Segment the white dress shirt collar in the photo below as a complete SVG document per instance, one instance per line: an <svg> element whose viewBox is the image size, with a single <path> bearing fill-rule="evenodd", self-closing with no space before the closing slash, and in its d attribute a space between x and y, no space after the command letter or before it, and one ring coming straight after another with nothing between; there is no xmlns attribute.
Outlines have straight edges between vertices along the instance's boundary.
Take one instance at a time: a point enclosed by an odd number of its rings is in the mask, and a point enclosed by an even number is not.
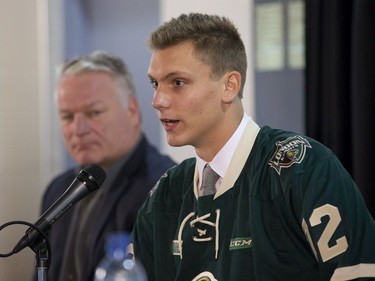
<svg viewBox="0 0 375 281"><path fill-rule="evenodd" d="M205 165L209 164L212 169L220 176L220 178L216 187L219 185L227 170L233 155L237 147L239 141L245 129L247 124L251 119L245 112L243 117L238 127L232 136L222 148L216 155L212 161L208 163L201 158L196 154L197 163L199 175L200 179ZM199 187L202 185L200 180Z"/></svg>

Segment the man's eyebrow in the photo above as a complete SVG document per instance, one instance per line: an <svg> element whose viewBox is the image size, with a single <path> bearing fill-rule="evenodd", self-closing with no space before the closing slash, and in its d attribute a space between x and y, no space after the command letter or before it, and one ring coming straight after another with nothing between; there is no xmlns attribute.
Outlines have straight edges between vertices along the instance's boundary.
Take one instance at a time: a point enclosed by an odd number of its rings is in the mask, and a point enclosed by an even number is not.
<svg viewBox="0 0 375 281"><path fill-rule="evenodd" d="M99 101L94 101L88 104L84 105L85 108L91 108L97 105L99 105L103 103L102 101L98 100ZM60 113L67 113L71 112L71 109L61 108L59 110Z"/></svg>
<svg viewBox="0 0 375 281"><path fill-rule="evenodd" d="M176 76L182 75L185 73L180 71L177 71L169 73L160 79L158 80L166 80L171 77ZM157 80L150 74L148 74L148 78L151 80Z"/></svg>

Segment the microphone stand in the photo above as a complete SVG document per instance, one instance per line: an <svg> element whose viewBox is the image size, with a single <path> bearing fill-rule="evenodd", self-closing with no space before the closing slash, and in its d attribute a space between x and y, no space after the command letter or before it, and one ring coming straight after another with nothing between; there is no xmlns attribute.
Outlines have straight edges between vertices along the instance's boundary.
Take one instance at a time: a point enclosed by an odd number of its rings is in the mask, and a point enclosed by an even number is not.
<svg viewBox="0 0 375 281"><path fill-rule="evenodd" d="M50 256L48 244L47 240L43 238L41 243L37 243L36 245L32 244L30 247L36 254L36 264L35 266L37 270L37 280L40 281L47 281L47 274L50 263Z"/></svg>
<svg viewBox="0 0 375 281"><path fill-rule="evenodd" d="M28 241L28 245L36 254L36 265L37 271L38 281L47 281L47 273L50 263L52 252L51 254L51 249L48 238L44 232L38 227L28 222L24 221L12 221L4 224L0 226L0 231L6 227L11 225L18 224L26 225L38 231L39 235L32 242ZM22 244L25 242L21 240L19 243L22 241L21 245L20 244L21 248L17 248L18 244L16 246L12 251L6 254L0 254L2 258L8 257L22 250L27 245Z"/></svg>
<svg viewBox="0 0 375 281"><path fill-rule="evenodd" d="M36 255L36 261L35 266L37 270L37 275L38 281L47 281L47 274L51 259L52 254L51 249L48 238L44 232L40 228L35 225L28 223L31 228L37 230L38 234L35 238L31 238L34 236L29 236L28 243L28 247L33 250ZM22 242L18 242L22 244L23 246ZM16 246L15 248L17 248L17 244Z"/></svg>

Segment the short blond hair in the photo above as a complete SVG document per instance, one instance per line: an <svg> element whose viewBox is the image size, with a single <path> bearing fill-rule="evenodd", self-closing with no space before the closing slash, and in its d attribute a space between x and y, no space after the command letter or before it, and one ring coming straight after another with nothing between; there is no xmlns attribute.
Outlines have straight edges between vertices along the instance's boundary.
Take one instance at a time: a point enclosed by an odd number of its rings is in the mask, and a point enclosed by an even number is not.
<svg viewBox="0 0 375 281"><path fill-rule="evenodd" d="M198 13L191 13L189 14L183 14L164 23L151 33L148 42L148 46L153 50L163 49L185 42L191 42L195 48L197 56L205 63L210 66L213 77L218 79L224 74L229 71L238 71L241 75L241 86L238 97L242 98L243 94L243 90L246 78L247 64L247 59L244 45L240 35L236 27L228 18L215 15L202 14Z"/></svg>

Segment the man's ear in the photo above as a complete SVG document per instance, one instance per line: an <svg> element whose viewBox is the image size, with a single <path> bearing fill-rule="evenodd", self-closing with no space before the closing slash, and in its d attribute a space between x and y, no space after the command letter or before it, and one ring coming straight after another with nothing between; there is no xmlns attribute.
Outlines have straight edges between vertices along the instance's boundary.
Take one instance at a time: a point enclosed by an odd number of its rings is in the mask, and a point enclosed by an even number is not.
<svg viewBox="0 0 375 281"><path fill-rule="evenodd" d="M240 90L241 84L241 76L239 72L235 71L230 71L224 75L224 89L222 97L223 102L226 103L230 103L237 97Z"/></svg>
<svg viewBox="0 0 375 281"><path fill-rule="evenodd" d="M141 119L140 108L137 100L135 96L131 95L130 97L129 95L128 108L128 113L130 118L133 122L135 125L139 125L141 121Z"/></svg>

